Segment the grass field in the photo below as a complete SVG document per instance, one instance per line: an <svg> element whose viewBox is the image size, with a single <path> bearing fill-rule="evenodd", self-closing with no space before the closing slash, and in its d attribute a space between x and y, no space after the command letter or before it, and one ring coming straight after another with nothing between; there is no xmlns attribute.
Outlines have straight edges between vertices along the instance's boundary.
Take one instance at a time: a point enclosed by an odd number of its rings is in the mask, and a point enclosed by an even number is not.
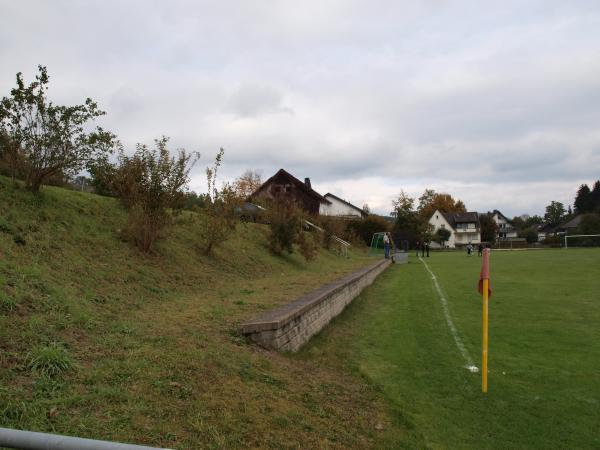
<svg viewBox="0 0 600 450"><path fill-rule="evenodd" d="M447 324L438 294L424 265L412 255L408 265L393 267L386 273L298 356L343 370L355 370L376 386L388 399L391 421L385 442L391 447L424 448L600 448L600 250L596 249L509 252L492 252L491 259L493 295L490 302L489 394L481 394L481 376L468 371ZM481 347L481 300L475 289L482 259L458 253L433 253L427 263L436 276L449 303L449 311L462 341L479 368ZM395 427L403 427L405 433L396 432Z"/></svg>
<svg viewBox="0 0 600 450"><path fill-rule="evenodd" d="M307 263L297 255L275 257L268 252L264 226L243 225L214 257L202 256L193 224L182 215L152 256L141 254L118 236L127 216L114 199L47 187L40 198L10 186L8 179L0 177L0 426L182 449L211 448L530 448L599 448L600 374L600 250L493 252L492 259L490 394L481 396L478 375L468 372L448 328L439 299L424 265L413 257L408 265L392 267L298 355L268 352L248 343L238 332L241 322L371 262L360 250L345 259L323 250L317 260ZM428 261L448 299L450 313L466 347L479 366L480 330L480 300L475 290L480 260L456 253L434 254Z"/></svg>
<svg viewBox="0 0 600 450"><path fill-rule="evenodd" d="M144 255L119 238L119 230L126 224L126 214L114 199L56 188L44 188L39 199L0 176L0 426L181 449L214 448L363 448L377 446L378 432L373 426L386 419L382 396L365 381L349 373L323 368L309 361L299 361L250 345L239 333L239 323L370 263L361 251L352 251L349 259L325 251L308 264L298 254L275 257L267 250L266 226L243 224L213 257L204 256L198 246L197 231L185 215L178 217L170 235L160 242L154 255Z"/></svg>

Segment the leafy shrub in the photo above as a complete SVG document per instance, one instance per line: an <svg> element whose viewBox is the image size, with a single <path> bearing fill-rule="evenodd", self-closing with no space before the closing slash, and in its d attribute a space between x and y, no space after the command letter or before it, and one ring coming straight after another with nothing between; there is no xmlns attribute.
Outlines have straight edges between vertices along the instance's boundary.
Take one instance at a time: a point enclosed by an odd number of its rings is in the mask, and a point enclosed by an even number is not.
<svg viewBox="0 0 600 450"><path fill-rule="evenodd" d="M179 209L183 206L185 198L185 188L189 179L189 172L197 159L196 154L187 154L184 150L180 150L177 157L171 157L167 147L168 137L155 140L156 148L152 151L146 145L138 144L134 156L127 156L121 151L113 185L116 192L124 205L129 211L129 220L128 225L124 232L124 236L134 242L142 251L149 252L154 243L171 220L170 212Z"/></svg>
<svg viewBox="0 0 600 450"><path fill-rule="evenodd" d="M37 371L48 377L53 377L71 369L73 366L72 360L69 354L65 348L56 342L54 342L48 345L42 345L34 348L28 355L28 367L30 370Z"/></svg>
<svg viewBox="0 0 600 450"><path fill-rule="evenodd" d="M267 220L269 224L269 248L275 255L280 255L285 251L290 254L294 251L293 245L297 241L303 226L303 213L294 203L285 201L281 198L270 203L267 209Z"/></svg>
<svg viewBox="0 0 600 450"><path fill-rule="evenodd" d="M600 234L600 214L585 214L582 218L580 224L577 229L577 234Z"/></svg>
<svg viewBox="0 0 600 450"><path fill-rule="evenodd" d="M310 261L314 259L318 256L319 250L319 243L315 237L315 233L311 232L301 231L298 236L297 241L299 248L300 253L302 254L306 261Z"/></svg>
<svg viewBox="0 0 600 450"><path fill-rule="evenodd" d="M189 210L194 210L195 207L203 208L206 206L208 199L208 194L199 194L193 191L185 192L185 197L184 204L183 208Z"/></svg>
<svg viewBox="0 0 600 450"><path fill-rule="evenodd" d="M333 217L321 216L319 219L319 225L323 228L324 232L322 234L322 245L327 249L331 249L334 242L334 236L344 239L348 240L349 237L347 231L347 221Z"/></svg>
<svg viewBox="0 0 600 450"><path fill-rule="evenodd" d="M366 245L370 245L374 233L390 231L393 224L381 216L374 215L370 215L364 219L359 219L353 220L348 223L348 229L358 235Z"/></svg>
<svg viewBox="0 0 600 450"><path fill-rule="evenodd" d="M518 232L518 237L525 238L527 243L534 243L538 241L538 233L536 228L534 227L529 227Z"/></svg>
<svg viewBox="0 0 600 450"><path fill-rule="evenodd" d="M100 195L109 196L116 196L117 194L114 184L113 185L117 172L117 168L114 164L110 163L107 155L102 155L88 164L87 169L90 174L92 187L94 188L94 192Z"/></svg>

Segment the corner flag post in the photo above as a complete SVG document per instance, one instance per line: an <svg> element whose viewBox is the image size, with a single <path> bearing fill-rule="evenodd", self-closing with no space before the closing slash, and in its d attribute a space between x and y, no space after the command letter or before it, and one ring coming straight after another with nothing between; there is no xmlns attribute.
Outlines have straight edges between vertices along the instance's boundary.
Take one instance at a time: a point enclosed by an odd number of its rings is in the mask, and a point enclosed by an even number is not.
<svg viewBox="0 0 600 450"><path fill-rule="evenodd" d="M489 279L483 279L483 332L482 341L483 345L482 354L482 392L487 393L488 387L488 381L487 379L488 371L488 303L489 295L488 297Z"/></svg>
<svg viewBox="0 0 600 450"><path fill-rule="evenodd" d="M479 279L479 291L483 298L482 329L482 392L487 394L488 386L488 310L489 296L491 295L489 263L489 258L490 248L483 250L483 257L482 266Z"/></svg>

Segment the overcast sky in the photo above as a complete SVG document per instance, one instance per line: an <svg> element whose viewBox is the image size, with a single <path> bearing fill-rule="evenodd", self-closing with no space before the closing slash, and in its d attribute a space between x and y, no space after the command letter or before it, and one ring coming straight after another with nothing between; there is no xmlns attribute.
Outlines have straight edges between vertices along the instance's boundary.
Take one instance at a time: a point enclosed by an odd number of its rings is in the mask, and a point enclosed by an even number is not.
<svg viewBox="0 0 600 450"><path fill-rule="evenodd" d="M203 154L193 173L191 188L205 191L204 170L222 146L225 150L221 181L232 180L246 169L259 170L265 179L282 167L299 178L310 177L314 188L323 194L329 191L359 206L368 203L374 211L388 214L392 199L402 189L416 197L427 187L461 198L472 211L499 209L507 215L542 213L552 199L571 204L578 186L600 178L600 3L596 1L441 1L276 1L28 1L0 0L0 96L7 95L19 70L31 81L38 64L46 65L51 77L49 97L57 103L72 104L92 96L107 113L100 123L117 134L128 150L137 142L149 143L163 134L171 137L172 149L183 147Z"/></svg>

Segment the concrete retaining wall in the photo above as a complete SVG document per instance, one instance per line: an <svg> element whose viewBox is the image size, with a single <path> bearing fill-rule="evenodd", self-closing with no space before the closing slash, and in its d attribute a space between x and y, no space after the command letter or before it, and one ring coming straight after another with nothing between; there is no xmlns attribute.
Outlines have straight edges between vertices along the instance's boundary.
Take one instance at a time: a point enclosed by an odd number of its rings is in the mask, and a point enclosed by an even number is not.
<svg viewBox="0 0 600 450"><path fill-rule="evenodd" d="M382 259L350 275L322 287L297 299L296 301L266 313L249 322L242 324L242 332L255 342L267 348L283 351L296 351L313 336L317 333L344 309L346 305L359 295L363 289L369 285L391 264L391 260Z"/></svg>

